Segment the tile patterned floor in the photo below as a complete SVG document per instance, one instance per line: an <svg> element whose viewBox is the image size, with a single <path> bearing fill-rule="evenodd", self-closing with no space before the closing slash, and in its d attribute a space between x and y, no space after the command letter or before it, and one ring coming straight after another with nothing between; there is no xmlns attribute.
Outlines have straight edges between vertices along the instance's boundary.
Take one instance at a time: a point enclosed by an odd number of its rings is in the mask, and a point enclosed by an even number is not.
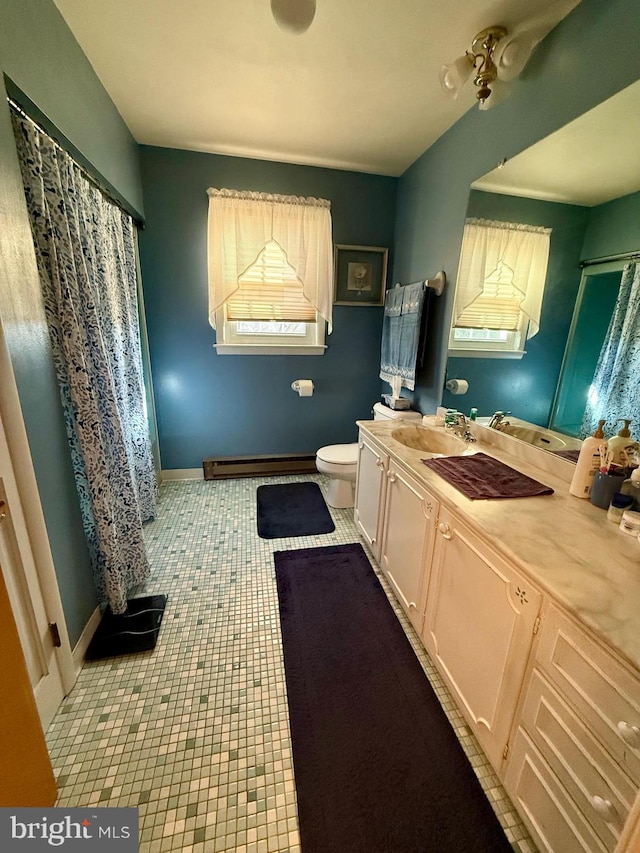
<svg viewBox="0 0 640 853"><path fill-rule="evenodd" d="M142 853L161 851L193 851L197 853L300 853L296 801L272 551L359 541L350 510L331 510L337 527L333 534L292 539L262 540L256 534L255 491L259 484L313 479L326 486L322 476L288 477L209 481L168 482L162 486L158 518L145 529L153 576L142 592L169 596L160 636L155 652L86 664L71 695L67 697L46 735L58 781L60 806L139 806ZM381 578L401 621L516 852L535 853L534 845L408 622Z"/></svg>

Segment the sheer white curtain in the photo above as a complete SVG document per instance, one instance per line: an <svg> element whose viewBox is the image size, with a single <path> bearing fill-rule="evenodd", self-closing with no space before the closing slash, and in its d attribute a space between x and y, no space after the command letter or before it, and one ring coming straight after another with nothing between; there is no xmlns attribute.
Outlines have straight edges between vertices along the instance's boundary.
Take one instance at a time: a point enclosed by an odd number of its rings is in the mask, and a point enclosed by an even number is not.
<svg viewBox="0 0 640 853"><path fill-rule="evenodd" d="M255 262L268 243L275 241L285 253L287 261L294 270L302 286L304 295L327 324L330 333L332 325L333 284L333 255L330 204L328 200L211 188L207 190L209 198L208 239L209 316L210 324L216 329L216 312L239 287L239 279Z"/></svg>
<svg viewBox="0 0 640 853"><path fill-rule="evenodd" d="M463 327L464 314L484 292L486 282L491 282L493 286L490 290L496 301L515 296L518 309L529 318L528 339L539 331L540 315L548 262L551 229L513 223L474 219L469 219L465 226L456 290L454 325ZM495 293L498 281L503 294ZM489 320L484 327L496 328ZM505 292L508 287L512 294Z"/></svg>

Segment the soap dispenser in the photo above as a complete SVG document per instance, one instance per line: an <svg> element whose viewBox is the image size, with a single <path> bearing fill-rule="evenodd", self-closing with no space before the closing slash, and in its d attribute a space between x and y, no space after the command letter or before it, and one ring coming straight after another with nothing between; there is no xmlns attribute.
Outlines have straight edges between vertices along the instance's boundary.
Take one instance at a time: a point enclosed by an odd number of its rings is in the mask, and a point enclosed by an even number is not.
<svg viewBox="0 0 640 853"><path fill-rule="evenodd" d="M612 463L621 467L630 467L634 453L638 450L639 444L631 438L629 427L632 419L619 419L625 423L616 436L611 437L608 442L608 449Z"/></svg>
<svg viewBox="0 0 640 853"><path fill-rule="evenodd" d="M584 439L582 444L569 490L570 494L580 498L589 498L595 474L599 470L601 462L600 448L607 445L604 435L603 428L606 420L600 420L597 428L593 435Z"/></svg>

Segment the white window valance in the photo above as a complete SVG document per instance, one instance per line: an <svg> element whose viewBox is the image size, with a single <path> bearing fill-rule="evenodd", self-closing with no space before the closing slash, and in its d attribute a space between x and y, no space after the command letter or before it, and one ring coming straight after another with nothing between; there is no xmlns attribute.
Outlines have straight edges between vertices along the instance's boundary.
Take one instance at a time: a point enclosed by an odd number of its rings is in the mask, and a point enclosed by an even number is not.
<svg viewBox="0 0 640 853"><path fill-rule="evenodd" d="M243 298L250 294L250 284L258 284L260 278L277 293L277 283L265 271L274 243L284 253L287 268L294 271L295 280L286 282L284 292L290 304L296 280L301 286L303 297L298 303L308 302L327 323L329 333L331 329L333 294L333 256L330 202L323 199L209 188L209 198L208 240L209 322L216 329L216 313L242 286ZM262 299L258 313L264 318L265 305L273 298L269 295ZM281 319L277 309L271 319ZM239 302L233 303L236 311Z"/></svg>
<svg viewBox="0 0 640 853"><path fill-rule="evenodd" d="M551 229L513 223L475 219L468 219L465 225L457 283L453 325L457 327L514 330L518 328L523 315L529 320L527 338L534 336L539 331L540 315L548 262Z"/></svg>

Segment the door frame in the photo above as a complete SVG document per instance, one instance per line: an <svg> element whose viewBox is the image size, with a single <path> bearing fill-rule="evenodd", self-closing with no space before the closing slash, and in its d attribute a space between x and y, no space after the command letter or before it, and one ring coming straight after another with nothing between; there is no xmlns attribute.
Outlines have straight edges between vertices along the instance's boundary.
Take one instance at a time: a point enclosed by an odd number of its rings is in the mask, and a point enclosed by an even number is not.
<svg viewBox="0 0 640 853"><path fill-rule="evenodd" d="M77 674L73 659L57 578L31 456L17 388L3 327L0 321L0 414L10 458L10 472L15 480L20 505L19 509L23 517L48 621L57 624L61 646L54 650L65 696L69 693L75 684Z"/></svg>

